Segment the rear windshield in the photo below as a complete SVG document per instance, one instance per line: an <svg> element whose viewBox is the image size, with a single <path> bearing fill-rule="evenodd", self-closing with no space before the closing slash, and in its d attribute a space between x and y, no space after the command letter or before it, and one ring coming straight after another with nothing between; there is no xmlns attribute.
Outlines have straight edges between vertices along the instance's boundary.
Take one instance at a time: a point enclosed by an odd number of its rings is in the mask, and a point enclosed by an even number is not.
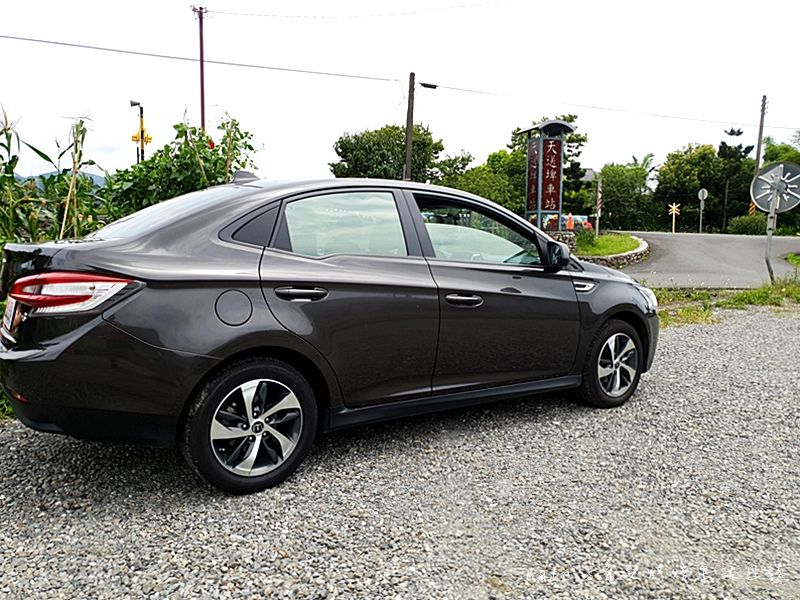
<svg viewBox="0 0 800 600"><path fill-rule="evenodd" d="M190 214L202 211L210 206L248 191L239 187L220 186L211 189L190 193L143 209L110 224L87 236L87 239L99 239L104 240L133 238L171 222L176 221Z"/></svg>

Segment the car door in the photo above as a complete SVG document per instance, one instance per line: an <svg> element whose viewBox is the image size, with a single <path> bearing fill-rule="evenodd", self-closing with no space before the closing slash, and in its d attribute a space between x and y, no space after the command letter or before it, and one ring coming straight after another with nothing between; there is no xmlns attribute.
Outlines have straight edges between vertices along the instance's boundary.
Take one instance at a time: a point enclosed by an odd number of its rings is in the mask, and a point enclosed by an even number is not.
<svg viewBox="0 0 800 600"><path fill-rule="evenodd" d="M580 329L578 304L571 277L567 271L549 272L543 266L536 234L515 223L500 212L480 203L419 192L407 193L416 212L417 228L421 230L423 252L427 255L433 277L439 289L440 321L440 336L433 383L434 392L455 390L554 377L569 374L575 361Z"/></svg>
<svg viewBox="0 0 800 600"><path fill-rule="evenodd" d="M260 269L263 291L270 309L282 325L304 339L324 355L336 373L346 406L356 407L429 395L437 343L439 311L437 291L427 264L420 250L406 205L401 203L402 215L394 191L375 188L318 193L283 201L270 249L265 252ZM413 231L407 239L405 229Z"/></svg>

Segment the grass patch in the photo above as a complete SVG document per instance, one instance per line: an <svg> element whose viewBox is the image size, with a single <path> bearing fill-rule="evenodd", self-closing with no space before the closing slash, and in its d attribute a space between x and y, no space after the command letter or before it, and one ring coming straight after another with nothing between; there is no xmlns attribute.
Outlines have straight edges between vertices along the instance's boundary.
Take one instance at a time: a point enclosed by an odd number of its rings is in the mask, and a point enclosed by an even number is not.
<svg viewBox="0 0 800 600"><path fill-rule="evenodd" d="M670 288L652 288L662 309L658 311L661 328L690 324L706 324L715 322L713 311L713 303L720 292L706 289L681 289L673 287Z"/></svg>
<svg viewBox="0 0 800 600"><path fill-rule="evenodd" d="M681 289L676 287L664 288L657 288L649 286L645 281L642 285L648 285L654 293L660 305L670 304L680 302L694 302L701 303L705 309L709 307L711 302L717 297L718 292L705 289Z"/></svg>
<svg viewBox="0 0 800 600"><path fill-rule="evenodd" d="M659 305L663 305L681 301L685 301L689 299L690 291L676 288L658 288L650 287L656 296ZM645 281L642 285L648 285Z"/></svg>
<svg viewBox="0 0 800 600"><path fill-rule="evenodd" d="M784 297L773 290L773 286L766 286L753 290L748 290L735 294L732 298L718 301L716 305L722 308L745 309L750 305L763 306L782 306Z"/></svg>
<svg viewBox="0 0 800 600"><path fill-rule="evenodd" d="M800 304L800 270L791 275L777 280L774 285L766 285L757 289L734 292L735 291L699 289L690 290L673 287L667 288L652 288L659 302L659 316L661 327L677 326L686 324L709 323L715 322L712 308L736 309L745 310L750 306L782 306L787 302Z"/></svg>
<svg viewBox="0 0 800 600"><path fill-rule="evenodd" d="M800 267L800 255L793 254L789 254L788 256L787 254L786 260L792 264Z"/></svg>
<svg viewBox="0 0 800 600"><path fill-rule="evenodd" d="M697 290L692 290L689 296L689 300L702 302L704 305L712 300L714 296L709 290L705 289L701 289Z"/></svg>
<svg viewBox="0 0 800 600"><path fill-rule="evenodd" d="M676 309L676 319L683 324L689 324L710 323L714 322L712 311L710 307L706 307L691 305Z"/></svg>
<svg viewBox="0 0 800 600"><path fill-rule="evenodd" d="M8 418L12 418L15 416L10 404L7 398L4 393L0 392L0 420Z"/></svg>
<svg viewBox="0 0 800 600"><path fill-rule="evenodd" d="M689 324L709 324L715 322L712 310L710 306L706 307L697 305L687 305L659 310L659 315L660 327L665 328L671 326L677 326Z"/></svg>
<svg viewBox="0 0 800 600"><path fill-rule="evenodd" d="M576 255L581 256L605 256L623 253L634 250L639 247L639 242L628 234L605 234L597 237L593 243L587 243L587 237L583 236L576 236Z"/></svg>

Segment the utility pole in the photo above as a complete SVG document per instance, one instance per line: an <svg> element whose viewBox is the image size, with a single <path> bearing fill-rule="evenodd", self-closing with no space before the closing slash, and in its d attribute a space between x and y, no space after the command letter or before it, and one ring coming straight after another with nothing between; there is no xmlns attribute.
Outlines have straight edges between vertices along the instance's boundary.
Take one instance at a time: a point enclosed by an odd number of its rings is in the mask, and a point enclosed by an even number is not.
<svg viewBox="0 0 800 600"><path fill-rule="evenodd" d="M204 43L203 24L204 14L208 12L208 9L203 7L196 7L192 5L193 12L197 15L199 23L200 63L200 93L201 115L201 126L204 131L205 129L205 110L204 87Z"/></svg>
<svg viewBox="0 0 800 600"><path fill-rule="evenodd" d="M763 132L766 108L766 104L767 98L765 94L762 98L760 118L760 123L759 127L758 138L756 149L755 172L754 177L758 173L760 166L761 152Z"/></svg>
<svg viewBox="0 0 800 600"><path fill-rule="evenodd" d="M766 108L766 95L763 95L762 98L760 120L755 162L755 170L754 177L758 176L760 165L762 142L763 131ZM756 214L756 205L751 201L749 209L749 215L752 216Z"/></svg>
<svg viewBox="0 0 800 600"><path fill-rule="evenodd" d="M415 73L411 71L409 79L409 86L408 105L406 129L406 149L404 173L403 176L404 180L411 181L411 175L412 147L413 123L414 95L415 81Z"/></svg>

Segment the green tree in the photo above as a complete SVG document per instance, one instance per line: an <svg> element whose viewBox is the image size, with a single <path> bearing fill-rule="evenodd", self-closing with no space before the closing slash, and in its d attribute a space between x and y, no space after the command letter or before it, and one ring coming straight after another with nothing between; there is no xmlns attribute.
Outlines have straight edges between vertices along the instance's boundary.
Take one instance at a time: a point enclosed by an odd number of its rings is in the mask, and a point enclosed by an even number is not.
<svg viewBox="0 0 800 600"><path fill-rule="evenodd" d="M501 172L495 172L487 165L482 165L466 171L458 177L454 184L449 186L478 195L516 212L521 212L522 205L516 206L510 202L510 188L507 176Z"/></svg>
<svg viewBox="0 0 800 600"><path fill-rule="evenodd" d="M646 168L640 164L619 165L611 163L604 166L601 172L603 192L603 207L600 227L614 229L633 230L649 228L647 223L652 223L651 206L650 199L651 193L647 186L648 172Z"/></svg>
<svg viewBox="0 0 800 600"><path fill-rule="evenodd" d="M473 161L473 157L469 153L461 151L463 153L453 157L447 156L436 164L436 168L438 172L436 176L431 182L438 185L457 188L459 180L466 172L470 163Z"/></svg>
<svg viewBox="0 0 800 600"><path fill-rule="evenodd" d="M640 166L646 169L648 173L653 171L655 168L652 163L653 163L654 155L653 153L647 153L640 161L636 156L632 156L631 166Z"/></svg>
<svg viewBox="0 0 800 600"><path fill-rule="evenodd" d="M334 143L334 149L340 161L328 164L335 177L376 178L399 180L403 178L406 148L406 128L395 125L387 125L381 129L353 134L344 134ZM435 140L429 129L422 125L414 125L412 133L412 151L410 180L420 182L442 182L446 180L453 183L473 158L465 152L454 158L446 157L440 161L440 155L444 150L443 140Z"/></svg>
<svg viewBox="0 0 800 600"><path fill-rule="evenodd" d="M501 194L504 199L500 204L518 214L523 215L525 210L526 182L526 152L524 147L507 150L500 150L489 155L485 165L488 171L496 175L498 180L505 189Z"/></svg>
<svg viewBox="0 0 800 600"><path fill-rule="evenodd" d="M778 144L770 137L764 137L764 164L775 162L792 162L796 164L800 164L800 130L793 137L793 143Z"/></svg>
<svg viewBox="0 0 800 600"><path fill-rule="evenodd" d="M728 210L730 194L731 182L736 180L742 171L743 167L743 161L752 150L754 146L743 147L742 144L735 145L730 145L723 141L721 141L718 151L718 157L722 160L724 165L725 187L723 202L722 231L726 230L727 224ZM724 133L732 137L738 137L742 135L743 131L739 129L732 128Z"/></svg>
<svg viewBox="0 0 800 600"><path fill-rule="evenodd" d="M681 203L681 215L677 218L678 228L684 231L697 231L699 221L700 201L697 195L700 188L705 188L708 192L703 215L704 231L722 231L730 217L747 214L750 200L749 189L753 174L754 160L742 155L746 149L724 144L723 153L727 158L720 157L712 145L690 145L683 149L670 153L658 172L658 183L653 198L659 228L668 229L671 222L667 214L667 204Z"/></svg>
<svg viewBox="0 0 800 600"><path fill-rule="evenodd" d="M222 133L221 141L217 145L204 130L184 123L175 124L176 136L173 141L154 153L146 160L128 169L118 171L112 175L107 174L106 185L100 193L110 217L116 219L150 205L190 192L229 182L234 171L255 166L249 153L254 151L251 141L252 135L241 130L238 121L229 117L217 127Z"/></svg>

